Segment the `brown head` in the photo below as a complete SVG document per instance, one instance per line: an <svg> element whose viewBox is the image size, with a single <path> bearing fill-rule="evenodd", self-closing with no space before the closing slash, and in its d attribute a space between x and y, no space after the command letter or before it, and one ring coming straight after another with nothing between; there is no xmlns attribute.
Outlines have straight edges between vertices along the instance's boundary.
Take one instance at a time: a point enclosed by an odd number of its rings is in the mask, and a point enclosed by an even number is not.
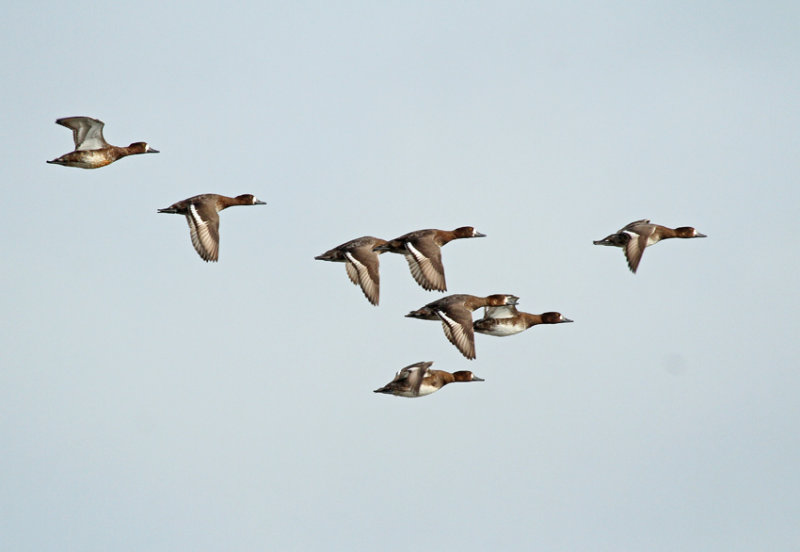
<svg viewBox="0 0 800 552"><path fill-rule="evenodd" d="M518 303L519 297L514 295L506 294L494 294L487 297L488 302L488 306L498 306L515 305Z"/></svg>
<svg viewBox="0 0 800 552"><path fill-rule="evenodd" d="M546 312L541 315L542 323L545 324L570 323L574 321L565 317L561 313L555 312Z"/></svg>
<svg viewBox="0 0 800 552"><path fill-rule="evenodd" d="M457 371L452 373L455 382L485 381L485 380L476 376L470 371Z"/></svg>
<svg viewBox="0 0 800 552"><path fill-rule="evenodd" d="M485 237L486 235L476 231L473 227L469 226L459 227L453 231L454 238L466 238L481 237Z"/></svg>
<svg viewBox="0 0 800 552"><path fill-rule="evenodd" d="M234 204L241 205L262 205L267 203L257 199L254 195L250 194L243 194L235 197L236 203Z"/></svg>
<svg viewBox="0 0 800 552"><path fill-rule="evenodd" d="M159 153L159 150L154 149L145 142L135 142L130 144L127 148L131 154L152 153Z"/></svg>
<svg viewBox="0 0 800 552"><path fill-rule="evenodd" d="M683 238L703 238L707 237L706 235L701 233L697 232L695 228L691 227L679 227L674 230L676 237Z"/></svg>

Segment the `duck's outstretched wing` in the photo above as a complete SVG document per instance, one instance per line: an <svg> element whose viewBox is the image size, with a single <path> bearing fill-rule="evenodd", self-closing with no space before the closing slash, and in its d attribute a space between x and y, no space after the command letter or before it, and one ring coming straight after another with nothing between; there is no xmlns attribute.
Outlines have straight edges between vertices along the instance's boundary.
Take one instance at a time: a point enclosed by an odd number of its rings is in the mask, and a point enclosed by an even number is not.
<svg viewBox="0 0 800 552"><path fill-rule="evenodd" d="M427 239L411 240L405 243L406 252L405 257L408 263L412 275L415 280L420 286L429 291L433 290L442 291L446 291L446 285L443 264L441 258L441 250L439 246Z"/></svg>
<svg viewBox="0 0 800 552"><path fill-rule="evenodd" d="M73 132L73 139L76 151L101 149L109 146L103 136L103 131L104 123L100 120L87 117L69 117L57 119L56 123L71 129Z"/></svg>
<svg viewBox="0 0 800 552"><path fill-rule="evenodd" d="M198 209L195 204L190 204L186 217L190 230L191 241L195 249L203 260L215 262L218 261L219 247L219 217L217 212L213 208L205 209Z"/></svg>

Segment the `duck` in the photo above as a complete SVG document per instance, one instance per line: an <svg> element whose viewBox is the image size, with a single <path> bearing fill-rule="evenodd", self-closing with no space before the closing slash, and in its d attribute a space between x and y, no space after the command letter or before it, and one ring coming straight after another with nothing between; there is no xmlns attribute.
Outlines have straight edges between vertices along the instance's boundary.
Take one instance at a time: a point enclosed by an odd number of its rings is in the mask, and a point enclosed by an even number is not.
<svg viewBox="0 0 800 552"><path fill-rule="evenodd" d="M393 380L386 385L373 391L377 393L389 394L402 397L412 398L430 395L450 383L457 382L481 382L485 380L476 376L470 371L457 371L452 373L442 370L431 370L430 367L434 362L417 362L406 367L397 372Z"/></svg>
<svg viewBox="0 0 800 552"><path fill-rule="evenodd" d="M618 247L622 248L627 260L630 271L636 273L645 248L665 239L676 238L706 238L705 234L699 233L694 227L683 227L671 228L651 223L649 219L642 219L628 224L617 232L602 239L593 241L594 245Z"/></svg>
<svg viewBox="0 0 800 552"><path fill-rule="evenodd" d="M499 307L517 304L519 297L509 294L496 294L485 297L463 294L454 294L430 303L419 309L409 312L405 317L427 320L441 320L446 338L470 361L476 358L472 312L478 308L490 306Z"/></svg>
<svg viewBox="0 0 800 552"><path fill-rule="evenodd" d="M547 312L540 314L534 314L518 311L516 307L511 305L496 307L484 307L484 318L474 322L473 327L476 332L488 335L499 336L507 336L520 333L536 325L547 324L572 323L574 321L567 318L558 312Z"/></svg>
<svg viewBox="0 0 800 552"><path fill-rule="evenodd" d="M160 153L145 142L135 142L127 146L114 146L107 143L103 136L104 123L98 119L82 116L75 117L59 118L55 122L72 130L75 150L46 163L86 169L94 169L106 166L123 157L136 154L151 153Z"/></svg>
<svg viewBox="0 0 800 552"><path fill-rule="evenodd" d="M249 193L233 197L216 194L202 194L182 200L162 209L158 209L158 213L163 213L184 215L189 225L192 244L199 255L206 262L217 262L219 253L219 211L235 205L262 205L267 204Z"/></svg>
<svg viewBox="0 0 800 552"><path fill-rule="evenodd" d="M424 289L430 291L447 291L443 264L441 257L441 247L455 239L486 237L471 226L464 226L451 231L434 229L419 230L405 234L386 243L375 247L376 251L386 251L404 255L408 263L412 277Z"/></svg>
<svg viewBox="0 0 800 552"><path fill-rule="evenodd" d="M379 302L380 281L379 272L379 255L384 251L375 251L374 248L387 243L385 240L371 236L364 236L346 242L314 258L319 260L345 263L346 272L352 283L360 287L364 295L372 305L378 306Z"/></svg>

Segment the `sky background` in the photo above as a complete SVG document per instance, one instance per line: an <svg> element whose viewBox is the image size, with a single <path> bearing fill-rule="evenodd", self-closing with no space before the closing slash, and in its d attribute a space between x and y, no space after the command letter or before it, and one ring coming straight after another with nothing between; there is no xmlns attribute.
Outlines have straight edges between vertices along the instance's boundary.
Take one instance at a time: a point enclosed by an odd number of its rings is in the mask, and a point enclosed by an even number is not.
<svg viewBox="0 0 800 552"><path fill-rule="evenodd" d="M502 550L797 550L800 545L800 409L798 251L793 236L800 212L800 6L795 2L344 2L144 3L7 3L0 24L4 155L2 215L7 238L0 270L0 548L11 551ZM575 324L539 327L509 338L476 335L477 360L468 362L445 339L440 324L403 318L404 314L442 296L417 287L400 255L381 256L381 305L375 308L348 282L343 265L314 261L313 256L362 234L390 239L412 230L473 225L488 238L453 242L443 249L449 293L514 293L525 312L560 311ZM205 264L193 250L184 218L155 211L199 193L254 194L269 204L222 212L220 263ZM99 118L112 145L145 140L162 153L133 157L92 172L44 163L72 149L71 133L53 120L78 114ZM669 226L694 225L707 240L672 240L647 249L637 275L630 274L620 251L591 243L641 217ZM486 382L454 385L414 401L371 393L403 366L429 360L444 371L471 369Z"/></svg>

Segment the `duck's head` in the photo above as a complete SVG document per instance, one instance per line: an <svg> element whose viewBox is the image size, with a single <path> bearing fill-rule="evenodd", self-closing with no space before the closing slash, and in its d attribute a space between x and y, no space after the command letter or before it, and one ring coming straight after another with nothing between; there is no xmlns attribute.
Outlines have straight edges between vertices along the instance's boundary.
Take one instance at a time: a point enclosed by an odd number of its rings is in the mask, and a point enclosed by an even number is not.
<svg viewBox="0 0 800 552"><path fill-rule="evenodd" d="M477 231L474 227L468 226L456 228L453 232L458 238L467 238L482 237L486 237L486 235Z"/></svg>
<svg viewBox="0 0 800 552"><path fill-rule="evenodd" d="M485 380L476 376L470 371L457 371L453 373L454 381L462 382L479 381L485 381Z"/></svg>
<svg viewBox="0 0 800 552"><path fill-rule="evenodd" d="M490 306L504 306L515 305L518 303L519 297L514 295L508 294L493 294L488 297Z"/></svg>
<svg viewBox="0 0 800 552"><path fill-rule="evenodd" d="M161 153L155 149L146 142L133 142L128 148L135 151L137 153Z"/></svg>
<svg viewBox="0 0 800 552"><path fill-rule="evenodd" d="M241 204L246 205L263 205L267 203L260 200L252 194L243 194L235 197L237 201Z"/></svg>
<svg viewBox="0 0 800 552"><path fill-rule="evenodd" d="M548 324L567 323L571 323L575 321L564 317L561 313L555 312L546 312L541 315L543 323Z"/></svg>
<svg viewBox="0 0 800 552"><path fill-rule="evenodd" d="M676 237L685 238L703 238L707 237L706 235L698 232L695 228L691 227L680 227L675 229Z"/></svg>

